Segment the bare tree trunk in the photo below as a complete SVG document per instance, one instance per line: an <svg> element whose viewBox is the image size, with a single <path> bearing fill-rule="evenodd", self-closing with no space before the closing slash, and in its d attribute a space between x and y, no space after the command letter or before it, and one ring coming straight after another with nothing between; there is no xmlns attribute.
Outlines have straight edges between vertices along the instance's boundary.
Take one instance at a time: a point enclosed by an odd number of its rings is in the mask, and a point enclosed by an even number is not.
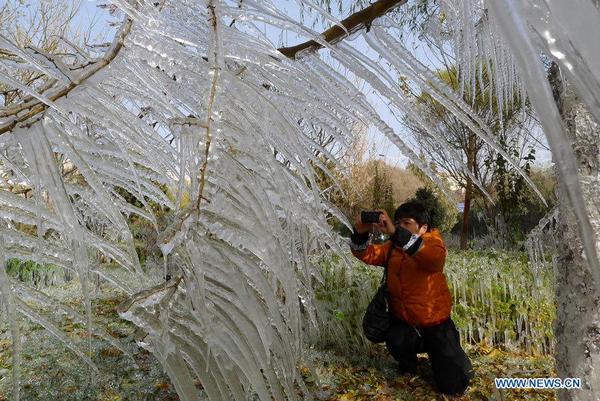
<svg viewBox="0 0 600 401"><path fill-rule="evenodd" d="M469 220L469 216L471 200L472 186L471 178L467 178L467 183L465 191L464 203L462 224L460 240L460 249L463 250L467 249L468 242Z"/></svg>
<svg viewBox="0 0 600 401"><path fill-rule="evenodd" d="M561 401L597 401L600 396L600 298L598 288L599 283L594 282L589 265L585 257L575 217L571 209L564 189L559 184L557 193L560 207L558 251L559 255L556 271L556 288L557 316L554 326L556 345L555 354L557 375L562 378L571 377L581 378L582 390L559 390L558 394ZM598 240L600 236L600 213L598 201L600 197L600 127L583 105L570 90L565 93L559 74L557 65L552 65L549 77L562 118L567 128L570 141L580 165L578 178L584 194L589 217L595 232L597 253L600 249Z"/></svg>
<svg viewBox="0 0 600 401"><path fill-rule="evenodd" d="M473 188L473 182L468 176L465 189L465 193L462 225L460 241L460 249L463 250L467 249L469 232L469 217ZM474 153L475 149L475 135L469 132L467 148L467 167L470 172L474 173L475 157Z"/></svg>

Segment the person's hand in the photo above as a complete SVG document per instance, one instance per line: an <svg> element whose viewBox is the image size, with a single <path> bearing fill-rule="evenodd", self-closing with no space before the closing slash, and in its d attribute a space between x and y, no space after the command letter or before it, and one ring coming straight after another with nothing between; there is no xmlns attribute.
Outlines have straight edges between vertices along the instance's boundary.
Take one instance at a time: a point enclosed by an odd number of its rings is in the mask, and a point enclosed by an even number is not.
<svg viewBox="0 0 600 401"><path fill-rule="evenodd" d="M354 230L359 234L363 234L372 231L374 227L379 225L376 223L362 223L360 212L359 214L355 216L354 225Z"/></svg>
<svg viewBox="0 0 600 401"><path fill-rule="evenodd" d="M388 216L386 211L382 209L374 209L382 213L379 216L379 222L377 226L381 232L390 236L393 235L396 230L396 228L391 218Z"/></svg>

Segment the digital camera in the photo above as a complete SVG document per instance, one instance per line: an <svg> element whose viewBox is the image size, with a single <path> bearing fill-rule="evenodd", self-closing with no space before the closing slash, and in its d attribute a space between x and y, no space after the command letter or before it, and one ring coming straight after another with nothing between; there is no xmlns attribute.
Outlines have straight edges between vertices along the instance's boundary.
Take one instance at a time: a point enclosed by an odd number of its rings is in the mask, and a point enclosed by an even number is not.
<svg viewBox="0 0 600 401"><path fill-rule="evenodd" d="M378 223L379 221L379 215L383 212L375 211L362 211L361 214L361 221L363 224L374 223Z"/></svg>

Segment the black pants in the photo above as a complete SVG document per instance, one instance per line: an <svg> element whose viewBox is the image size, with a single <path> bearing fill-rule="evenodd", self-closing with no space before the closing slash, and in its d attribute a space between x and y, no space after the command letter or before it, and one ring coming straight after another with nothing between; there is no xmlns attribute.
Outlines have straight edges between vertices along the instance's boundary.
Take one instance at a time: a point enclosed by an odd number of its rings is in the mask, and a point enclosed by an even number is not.
<svg viewBox="0 0 600 401"><path fill-rule="evenodd" d="M427 352L431 363L435 382L440 392L447 394L460 394L464 392L473 376L472 366L460 343L459 334L452 320L448 320L442 323L428 328L416 329L405 322L393 319L386 341L386 345L391 355L398 361L400 372L416 373L417 357L416 353Z"/></svg>

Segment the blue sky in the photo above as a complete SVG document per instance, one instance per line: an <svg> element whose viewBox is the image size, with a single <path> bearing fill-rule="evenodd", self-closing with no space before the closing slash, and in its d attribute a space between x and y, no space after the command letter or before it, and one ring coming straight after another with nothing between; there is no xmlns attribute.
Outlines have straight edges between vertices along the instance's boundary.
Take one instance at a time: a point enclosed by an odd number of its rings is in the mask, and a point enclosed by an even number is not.
<svg viewBox="0 0 600 401"><path fill-rule="evenodd" d="M116 30L114 27L109 26L110 22L116 20L106 10L98 7L98 4L104 3L96 0L95 0L82 0L81 6L77 15L76 20L81 29L86 29L92 23L92 31L93 35L100 38L105 38L101 41L108 41L113 37Z"/></svg>

